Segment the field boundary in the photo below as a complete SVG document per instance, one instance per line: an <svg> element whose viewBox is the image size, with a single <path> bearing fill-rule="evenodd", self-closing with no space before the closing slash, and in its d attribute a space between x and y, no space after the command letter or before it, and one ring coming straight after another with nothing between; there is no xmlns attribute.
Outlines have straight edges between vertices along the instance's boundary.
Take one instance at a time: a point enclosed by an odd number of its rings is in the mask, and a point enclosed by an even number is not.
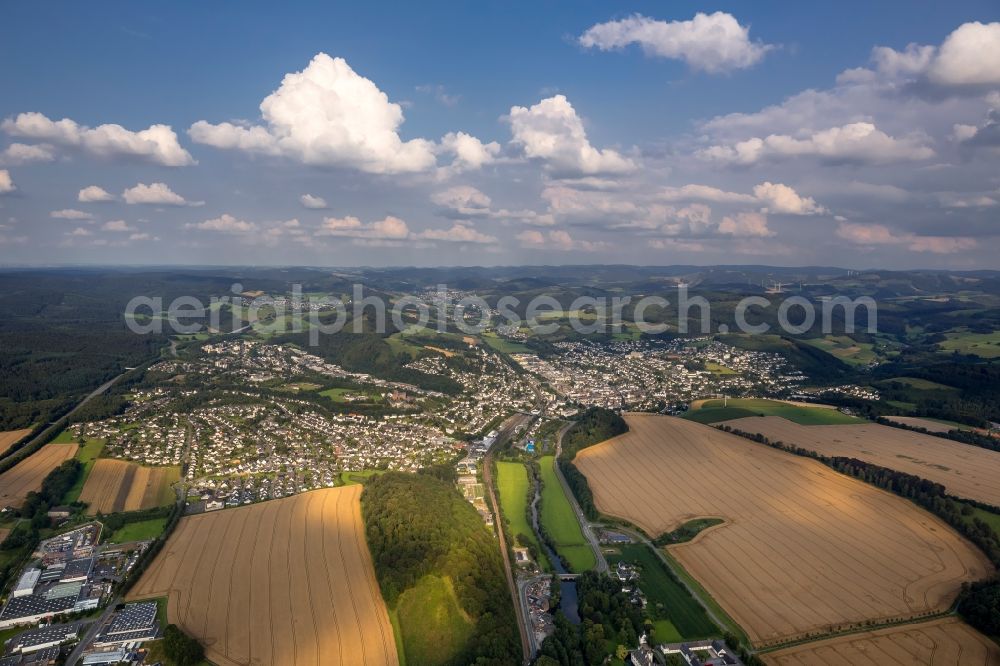
<svg viewBox="0 0 1000 666"><path fill-rule="evenodd" d="M994 571L987 558L939 518L893 494L845 474L831 473L823 464L801 462L765 448L749 450L741 440L704 425L665 416L638 414L628 418L632 429L618 444L610 441L584 452L579 468L589 477L603 511L641 522L646 534L661 534L698 516L725 516L730 522L706 537L665 549L664 555L683 565L670 567L719 605L731 621L714 612L720 626L738 625L756 648L854 628L927 616L951 608L963 580L978 580ZM722 492L705 487L710 480L732 491Z"/></svg>
<svg viewBox="0 0 1000 666"><path fill-rule="evenodd" d="M957 615L956 611L958 599L950 609L922 616L903 619L876 621L869 625L837 631L809 637L805 637L763 647L756 650L757 654L765 654L788 648L800 646L829 639L870 632L888 628L919 624Z"/></svg>
<svg viewBox="0 0 1000 666"><path fill-rule="evenodd" d="M711 620L721 629L730 631L738 637L743 644L753 647L752 643L742 628L686 570L683 566L664 549L657 547L640 528L623 525L629 521L621 521L614 527L631 535L641 544L652 550L655 554L680 583L706 612Z"/></svg>

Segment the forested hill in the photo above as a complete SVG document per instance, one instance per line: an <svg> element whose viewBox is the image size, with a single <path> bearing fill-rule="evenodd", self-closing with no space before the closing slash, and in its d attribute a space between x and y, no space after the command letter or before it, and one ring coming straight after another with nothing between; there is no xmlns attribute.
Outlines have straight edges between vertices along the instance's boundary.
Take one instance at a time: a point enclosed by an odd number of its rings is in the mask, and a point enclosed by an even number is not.
<svg viewBox="0 0 1000 666"><path fill-rule="evenodd" d="M126 328L123 313L128 299L143 292L135 277L105 276L67 271L0 274L0 430L23 428L47 421L107 380L121 373L125 367L135 366L155 356L167 340L162 335L137 335Z"/></svg>
<svg viewBox="0 0 1000 666"><path fill-rule="evenodd" d="M564 436L562 446L562 459L569 461L573 459L580 450L626 432L630 429L624 419L617 413L609 409L598 407L593 407L588 409L577 419L575 424Z"/></svg>
<svg viewBox="0 0 1000 666"><path fill-rule="evenodd" d="M385 339L396 330L392 329L384 333L377 333L373 318L367 312L359 332L355 332L355 320L351 319L339 332L320 335L313 340L309 332L289 333L275 339L277 343L286 342L296 344L332 363L340 365L349 371L365 373L388 380L407 383L426 389L454 395L461 391L461 385L449 377L424 373L404 366L413 359L406 353L396 354ZM334 320L337 313L330 313L320 318L325 323L324 319Z"/></svg>
<svg viewBox="0 0 1000 666"><path fill-rule="evenodd" d="M398 619L407 662L432 666L477 664L495 666L519 663L521 651L516 620L497 542L472 506L462 498L453 485L430 475L390 472L368 480L361 498L368 543L383 596Z"/></svg>

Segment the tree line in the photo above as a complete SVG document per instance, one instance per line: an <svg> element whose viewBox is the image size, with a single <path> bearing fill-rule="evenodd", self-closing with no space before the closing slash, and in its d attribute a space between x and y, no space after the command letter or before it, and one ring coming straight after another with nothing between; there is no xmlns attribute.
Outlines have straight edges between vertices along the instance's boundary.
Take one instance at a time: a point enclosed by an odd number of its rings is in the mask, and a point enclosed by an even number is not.
<svg viewBox="0 0 1000 666"><path fill-rule="evenodd" d="M563 435L561 453L557 462L570 489L588 520L597 520L599 513L594 503L593 494L587 479L572 462L578 451L629 431L627 422L615 411L600 407L591 407L582 413L571 428Z"/></svg>
<svg viewBox="0 0 1000 666"><path fill-rule="evenodd" d="M577 579L578 613L581 621L579 625L572 624L561 610L555 612L555 632L544 640L540 646L536 666L562 666L597 665L605 663L607 657L621 647L627 648L638 644L640 635L649 629L642 610L632 603L629 595L622 591L620 582L616 578L590 571L583 574Z"/></svg>
<svg viewBox="0 0 1000 666"><path fill-rule="evenodd" d="M507 587L501 555L495 540L471 505L463 499L451 482L442 480L431 474L388 472L367 480L362 495L362 508L367 540L382 593L388 605L394 608L402 594L416 585L426 575L451 578L458 603L474 624L471 637L459 654L442 655L440 664L498 666L520 662L520 643L511 595Z"/></svg>
<svg viewBox="0 0 1000 666"><path fill-rule="evenodd" d="M814 459L841 473L851 476L910 500L942 519L979 548L996 568L1000 568L1000 535L985 521L974 515L975 507L1000 514L1000 509L969 500L961 500L948 495L943 485L914 475L883 467L853 458L824 456L808 449L772 440L758 433L749 433L721 423L718 429L794 454ZM988 635L997 636L997 615L990 616L990 612L1000 611L1000 579L995 574L992 579L963 587L963 592L958 601L958 611L973 626Z"/></svg>

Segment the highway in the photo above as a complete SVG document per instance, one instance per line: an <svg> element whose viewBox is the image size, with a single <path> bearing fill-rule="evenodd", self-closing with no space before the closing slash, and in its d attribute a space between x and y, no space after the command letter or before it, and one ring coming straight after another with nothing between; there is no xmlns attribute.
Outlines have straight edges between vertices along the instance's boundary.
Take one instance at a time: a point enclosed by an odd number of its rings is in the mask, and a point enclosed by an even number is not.
<svg viewBox="0 0 1000 666"><path fill-rule="evenodd" d="M64 428L72 415L94 398L104 393L115 383L127 374L133 370L129 369L109 380L88 394L67 413L50 424L29 441L14 450L10 450L2 459L5 460L19 456L18 461L31 454L24 455L24 451L33 452L33 447L42 439L56 434Z"/></svg>

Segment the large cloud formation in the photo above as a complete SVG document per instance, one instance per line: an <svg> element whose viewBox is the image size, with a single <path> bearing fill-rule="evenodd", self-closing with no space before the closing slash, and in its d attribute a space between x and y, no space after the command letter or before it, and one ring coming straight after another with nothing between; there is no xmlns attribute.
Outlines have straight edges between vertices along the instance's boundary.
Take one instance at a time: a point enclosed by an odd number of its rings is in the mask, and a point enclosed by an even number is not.
<svg viewBox="0 0 1000 666"><path fill-rule="evenodd" d="M927 71L928 79L939 84L963 86L996 85L1000 84L1000 22L985 24L978 22L971 22L962 25L948 36L929 65Z"/></svg>
<svg viewBox="0 0 1000 666"><path fill-rule="evenodd" d="M742 26L731 14L723 12L708 14L698 12L693 19L684 21L660 21L637 14L624 19L597 24L588 29L578 40L582 46L606 51L625 47L637 43L647 55L682 60L694 69L715 73L750 67L760 61L772 46L749 40L749 27Z"/></svg>
<svg viewBox="0 0 1000 666"><path fill-rule="evenodd" d="M77 149L87 154L105 158L124 157L134 158L156 164L175 167L195 164L195 159L179 144L177 136L169 125L155 124L144 130L134 132L115 124L104 124L94 128L83 126L67 118L55 122L38 112L27 112L2 121L2 129L9 135Z"/></svg>
<svg viewBox="0 0 1000 666"><path fill-rule="evenodd" d="M220 148L283 156L312 165L354 168L369 173L389 174L426 171L435 165L435 145L426 139L401 140L398 130L404 119L400 105L392 102L372 81L357 74L343 58L334 58L319 52L304 70L286 75L278 89L263 100L260 107L264 125L243 126L227 122L215 124L202 120L192 125L188 133L195 142Z"/></svg>
<svg viewBox="0 0 1000 666"><path fill-rule="evenodd" d="M880 164L902 161L927 159L934 156L934 150L926 145L924 137L910 136L897 138L888 135L869 122L859 122L837 127L833 127L801 137L779 134L771 134L764 138L754 137L728 145L715 145L697 152L700 158L724 163L746 165L766 159L772 160L805 156L815 157L834 163L857 163Z"/></svg>
<svg viewBox="0 0 1000 666"><path fill-rule="evenodd" d="M514 143L522 149L526 157L541 160L554 175L571 177L604 174L620 174L632 171L637 167L633 161L610 149L598 149L593 147L587 138L581 119L565 96L555 95L528 108L517 106L511 108L509 117Z"/></svg>

